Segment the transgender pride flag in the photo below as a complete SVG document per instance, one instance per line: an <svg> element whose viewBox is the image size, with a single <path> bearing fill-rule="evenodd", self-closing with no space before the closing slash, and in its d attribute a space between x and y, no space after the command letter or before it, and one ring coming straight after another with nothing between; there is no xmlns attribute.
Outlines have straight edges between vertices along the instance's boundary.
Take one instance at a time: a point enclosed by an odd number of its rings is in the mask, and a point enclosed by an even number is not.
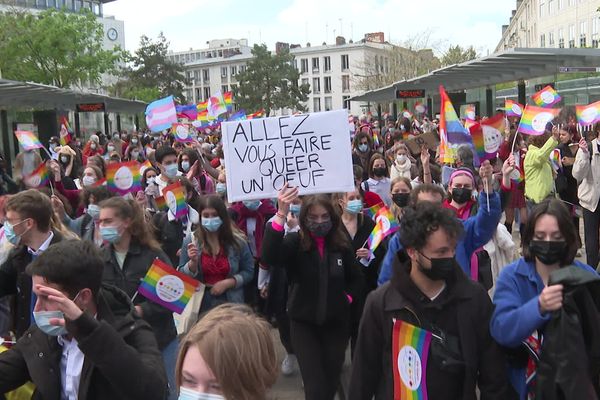
<svg viewBox="0 0 600 400"><path fill-rule="evenodd" d="M177 123L177 115L175 106L172 95L167 97L150 103L147 107L145 112L147 125L151 130L153 132L158 132L170 128L173 123Z"/></svg>

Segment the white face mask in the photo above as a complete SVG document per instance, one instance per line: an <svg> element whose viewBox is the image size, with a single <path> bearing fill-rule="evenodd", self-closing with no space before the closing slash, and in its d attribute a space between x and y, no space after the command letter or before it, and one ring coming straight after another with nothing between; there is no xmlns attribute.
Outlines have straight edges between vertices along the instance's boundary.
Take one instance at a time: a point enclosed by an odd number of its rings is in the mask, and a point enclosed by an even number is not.
<svg viewBox="0 0 600 400"><path fill-rule="evenodd" d="M188 388L180 387L178 400L226 400L223 396L215 394L201 393Z"/></svg>
<svg viewBox="0 0 600 400"><path fill-rule="evenodd" d="M408 159L409 158L405 155L403 154L401 155L397 155L396 159L398 163L402 164L406 162Z"/></svg>

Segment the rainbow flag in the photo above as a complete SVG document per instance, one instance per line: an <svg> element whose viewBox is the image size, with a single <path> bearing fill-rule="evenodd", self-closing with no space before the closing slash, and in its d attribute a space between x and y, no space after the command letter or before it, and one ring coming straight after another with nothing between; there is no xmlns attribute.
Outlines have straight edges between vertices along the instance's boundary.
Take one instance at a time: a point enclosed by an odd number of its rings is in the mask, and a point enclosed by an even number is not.
<svg viewBox="0 0 600 400"><path fill-rule="evenodd" d="M71 136L69 132L70 126L66 117L65 116L61 116L60 121L60 130L59 137L60 143L62 146L66 145L70 142L71 138Z"/></svg>
<svg viewBox="0 0 600 400"><path fill-rule="evenodd" d="M208 116L213 119L224 113L228 112L227 106L223 97L220 91L219 91L209 98L207 106Z"/></svg>
<svg viewBox="0 0 600 400"><path fill-rule="evenodd" d="M148 160L147 159L144 163L140 164L140 169L139 167L140 173L140 175L143 175L146 169L151 168L152 168L152 165L150 161Z"/></svg>
<svg viewBox="0 0 600 400"><path fill-rule="evenodd" d="M519 103L512 100L507 99L506 101L505 99L505 113L507 117L521 117L523 112L523 105L519 104Z"/></svg>
<svg viewBox="0 0 600 400"><path fill-rule="evenodd" d="M32 132L28 131L15 131L14 133L23 149L27 151L28 150L33 150L39 148L43 148L43 146L36 135Z"/></svg>
<svg viewBox="0 0 600 400"><path fill-rule="evenodd" d="M461 123L451 102L444 88L440 85L439 89L441 100L440 123L440 132L443 131L448 143L453 144L471 143L472 141L469 133Z"/></svg>
<svg viewBox="0 0 600 400"><path fill-rule="evenodd" d="M402 115L403 117L408 119L411 120L413 119L413 115L409 110L405 109L402 111Z"/></svg>
<svg viewBox="0 0 600 400"><path fill-rule="evenodd" d="M375 219L376 224L371 233L367 241L367 245L371 252L374 252L381 242L388 236L396 232L399 228L399 224L389 209L384 206L377 213Z"/></svg>
<svg viewBox="0 0 600 400"><path fill-rule="evenodd" d="M187 105L176 105L176 108L177 118L180 119L196 120L198 112L197 105L193 104L189 104Z"/></svg>
<svg viewBox="0 0 600 400"><path fill-rule="evenodd" d="M168 211L168 207L165 199L164 196L159 196L154 198L155 204L158 210L161 211Z"/></svg>
<svg viewBox="0 0 600 400"><path fill-rule="evenodd" d="M172 125L171 130L172 135L174 136L176 141L186 143L193 142L193 138L191 137L190 130L190 125L181 123L176 123Z"/></svg>
<svg viewBox="0 0 600 400"><path fill-rule="evenodd" d="M264 116L265 112L265 110L261 108L261 109L256 112L249 114L248 114L246 119L250 119L261 118Z"/></svg>
<svg viewBox="0 0 600 400"><path fill-rule="evenodd" d="M518 184L524 181L525 177L524 176L524 172L523 168L517 167L516 167L511 174L511 180L517 184Z"/></svg>
<svg viewBox="0 0 600 400"><path fill-rule="evenodd" d="M374 220L376 216L378 211L383 207L383 203L381 203L373 206L372 207L363 209L363 214Z"/></svg>
<svg viewBox="0 0 600 400"><path fill-rule="evenodd" d="M49 182L49 176L47 168L45 163L41 163L38 168L37 168L29 175L23 178L25 185L29 188L37 188L47 186Z"/></svg>
<svg viewBox="0 0 600 400"><path fill-rule="evenodd" d="M228 121L235 121L246 120L247 117L246 114L245 110L241 109L240 110L233 114L228 118Z"/></svg>
<svg viewBox="0 0 600 400"><path fill-rule="evenodd" d="M176 219L180 219L188 215L188 209L185 200L186 197L184 188L180 181L179 181L168 186L163 189L163 194L168 210L174 215Z"/></svg>
<svg viewBox="0 0 600 400"><path fill-rule="evenodd" d="M156 258L148 270L138 289L138 293L150 300L176 313L181 314L199 285L199 282L182 273L177 271L166 263Z"/></svg>
<svg viewBox="0 0 600 400"><path fill-rule="evenodd" d="M440 129L439 134L440 136L439 155L440 162L447 164L453 164L455 159L454 153L454 149L453 149L448 145L446 137L444 132Z"/></svg>
<svg viewBox="0 0 600 400"><path fill-rule="evenodd" d="M562 169L561 154L559 149L554 149L551 153L549 157L553 168L556 171Z"/></svg>
<svg viewBox="0 0 600 400"><path fill-rule="evenodd" d="M107 185L109 190L120 195L124 195L131 192L135 193L141 190L141 184L140 163L133 161L128 162L107 164L106 172Z"/></svg>
<svg viewBox="0 0 600 400"><path fill-rule="evenodd" d="M227 109L227 112L231 112L233 108L233 93L230 91L223 93L223 99Z"/></svg>
<svg viewBox="0 0 600 400"><path fill-rule="evenodd" d="M552 86L548 85L532 96L532 98L535 104L540 107L550 107L560 102L561 101L561 97Z"/></svg>
<svg viewBox="0 0 600 400"><path fill-rule="evenodd" d="M379 139L376 131L374 130L372 130L372 137L374 144L374 145L377 149L380 145Z"/></svg>
<svg viewBox="0 0 600 400"><path fill-rule="evenodd" d="M427 106L421 102L417 101L415 104L414 108L416 113L419 114L425 114L427 110Z"/></svg>
<svg viewBox="0 0 600 400"><path fill-rule="evenodd" d="M485 159L486 154L484 142L484 135L482 127L480 123L474 122L474 124L468 128L472 138L474 150L476 151L478 156L479 156L480 160Z"/></svg>
<svg viewBox="0 0 600 400"><path fill-rule="evenodd" d="M393 323L392 346L392 360L394 383L394 400L427 400L427 384L426 380L428 356L432 337L432 333L403 321L394 319Z"/></svg>
<svg viewBox="0 0 600 400"><path fill-rule="evenodd" d="M578 123L583 126L588 126L600 122L600 101L584 106L576 105L576 112Z"/></svg>
<svg viewBox="0 0 600 400"><path fill-rule="evenodd" d="M482 137L476 141L471 130L475 147L481 160L492 159L496 158L499 149L504 140L503 132L504 132L506 125L504 116L500 113L499 113L494 116L480 121L480 123ZM480 140L483 140L483 147L482 149L481 144L475 143Z"/></svg>
<svg viewBox="0 0 600 400"><path fill-rule="evenodd" d="M560 112L560 109L543 108L527 105L524 110L517 131L529 135L543 135L547 124L557 117Z"/></svg>

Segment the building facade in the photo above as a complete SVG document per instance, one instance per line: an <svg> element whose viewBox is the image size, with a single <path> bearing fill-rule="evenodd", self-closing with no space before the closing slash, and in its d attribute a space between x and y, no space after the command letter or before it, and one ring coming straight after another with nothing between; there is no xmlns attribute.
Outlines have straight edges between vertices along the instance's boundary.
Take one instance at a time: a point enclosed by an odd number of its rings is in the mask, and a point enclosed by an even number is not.
<svg viewBox="0 0 600 400"><path fill-rule="evenodd" d="M502 27L502 37L495 50L500 51L518 47L531 48L565 48L586 47L599 48L600 40L600 0L516 0L516 7L513 11L508 24Z"/></svg>

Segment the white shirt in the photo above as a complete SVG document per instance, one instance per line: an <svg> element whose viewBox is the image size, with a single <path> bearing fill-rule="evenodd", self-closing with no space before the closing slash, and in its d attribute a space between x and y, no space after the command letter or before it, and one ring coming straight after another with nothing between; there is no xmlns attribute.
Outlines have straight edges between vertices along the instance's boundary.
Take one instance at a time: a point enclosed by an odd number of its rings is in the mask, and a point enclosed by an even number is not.
<svg viewBox="0 0 600 400"><path fill-rule="evenodd" d="M50 231L50 235L48 237L42 244L37 251L32 249L33 248L28 247L28 251L32 256L36 257L38 256L48 248L54 236L54 232Z"/></svg>
<svg viewBox="0 0 600 400"><path fill-rule="evenodd" d="M246 228L248 239L249 244L252 255L256 256L257 254L256 237L255 238L256 226L256 218L248 218L246 221Z"/></svg>
<svg viewBox="0 0 600 400"><path fill-rule="evenodd" d="M392 203L392 199L390 191L391 181L389 178L385 177L380 180L376 180L370 177L366 182L368 183L368 187L369 191L373 192L379 195L382 200L388 208ZM366 186L364 182L361 185L364 190L366 190Z"/></svg>
<svg viewBox="0 0 600 400"><path fill-rule="evenodd" d="M57 338L58 342L62 347L62 354L60 363L61 377L61 400L77 400L82 369L84 361L84 355L78 347L78 343L74 338L69 340L64 337L60 336Z"/></svg>

